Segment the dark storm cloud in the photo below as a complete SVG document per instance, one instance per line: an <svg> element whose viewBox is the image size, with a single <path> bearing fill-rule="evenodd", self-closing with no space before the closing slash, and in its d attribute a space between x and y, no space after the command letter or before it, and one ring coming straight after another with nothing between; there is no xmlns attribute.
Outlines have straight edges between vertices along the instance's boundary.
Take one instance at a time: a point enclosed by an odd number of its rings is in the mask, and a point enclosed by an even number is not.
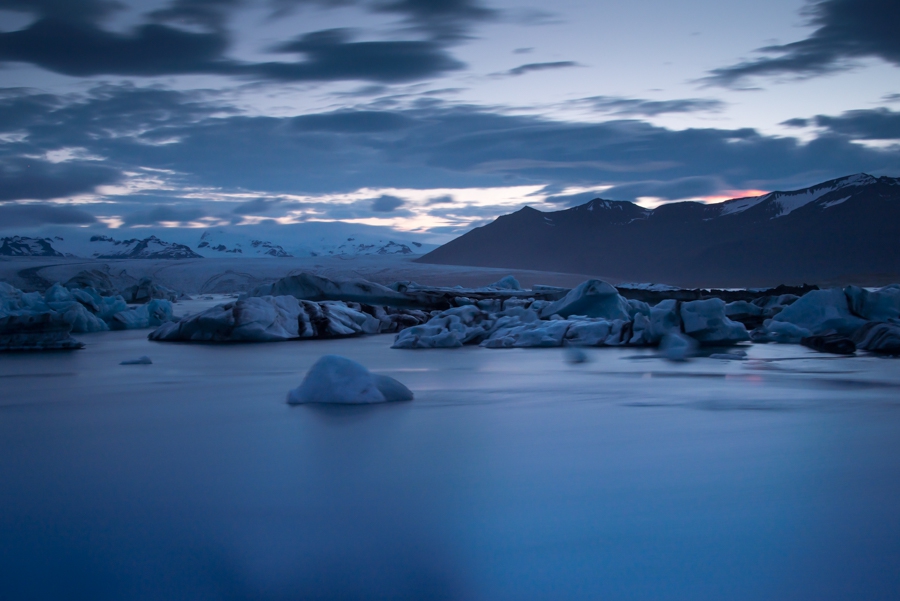
<svg viewBox="0 0 900 601"><path fill-rule="evenodd" d="M555 186L559 190L570 186L633 185L619 190L622 194L681 198L715 193L716 182L729 189L775 189L814 182L861 171L887 175L900 173L900 152L857 145L850 136L826 131L805 144L791 137L764 135L752 129L696 129L672 130L636 120L619 120L596 123L562 122L526 115L506 115L472 107L435 103L411 109L390 111L344 111L283 118L226 114L221 106L197 94L108 85L76 99L9 91L0 97L0 110L11 105L23 116L18 126L27 137L19 144L0 144L0 157L16 152L40 155L60 147L79 148L92 155L114 157L116 170L138 171L142 167L173 171L160 176L174 186L206 187L223 190L256 190L266 195L334 193L381 187L443 188L525 185ZM372 217L372 199L351 208L352 217Z"/></svg>
<svg viewBox="0 0 900 601"><path fill-rule="evenodd" d="M885 108L848 111L838 116L819 115L811 119L793 119L786 121L784 125L796 127L806 127L812 125L826 130L831 133L859 140L900 140L900 112L895 112Z"/></svg>
<svg viewBox="0 0 900 601"><path fill-rule="evenodd" d="M619 185L603 192L603 197L616 200L635 200L641 197L654 197L666 200L672 200L690 198L697 198L712 195L723 190L727 187L720 178L713 176L696 176L664 181L642 181Z"/></svg>
<svg viewBox="0 0 900 601"><path fill-rule="evenodd" d="M233 67L220 59L228 43L221 33L194 33L156 24L143 25L128 34L109 32L89 23L55 18L45 18L35 22L23 30L0 33L0 61L30 63L55 72L73 76L116 75L150 76L172 74L229 72Z"/></svg>
<svg viewBox="0 0 900 601"><path fill-rule="evenodd" d="M231 211L237 215L260 215L268 212L282 205L283 200L277 199L272 199L258 198L238 205Z"/></svg>
<svg viewBox="0 0 900 601"><path fill-rule="evenodd" d="M387 195L383 195L371 201L371 210L375 212L392 212L406 204L404 200L394 196Z"/></svg>
<svg viewBox="0 0 900 601"><path fill-rule="evenodd" d="M121 174L117 170L90 162L80 162L52 163L42 160L23 157L9 157L0 159L0 201L27 199L43 200L63 197L93 191L97 186L114 183L121 179Z"/></svg>
<svg viewBox="0 0 900 601"><path fill-rule="evenodd" d="M0 204L0 229L4 229L48 225L78 225L96 223L96 218L84 211L75 207L44 204Z"/></svg>
<svg viewBox="0 0 900 601"><path fill-rule="evenodd" d="M29 13L41 17L55 17L66 19L92 21L101 19L122 8L122 3L112 0L0 0L0 9Z"/></svg>
<svg viewBox="0 0 900 601"><path fill-rule="evenodd" d="M464 35L472 24L497 18L499 14L496 10L487 7L476 0L378 0L370 4L375 11L400 14L410 26L427 32L438 38L453 39Z"/></svg>
<svg viewBox="0 0 900 601"><path fill-rule="evenodd" d="M553 70L564 68L568 68L580 66L577 62L571 61L559 61L555 62L545 62L524 64L504 72L503 75L512 76L519 76L536 71Z"/></svg>
<svg viewBox="0 0 900 601"><path fill-rule="evenodd" d="M770 56L713 70L706 81L714 85L733 86L752 76L792 75L810 77L848 68L853 60L868 57L878 58L900 66L900 4L895 0L825 0L809 4L805 12L810 16L810 24L818 28L807 38L794 43L764 47L758 50Z"/></svg>
<svg viewBox="0 0 900 601"><path fill-rule="evenodd" d="M131 226L138 225L153 225L166 222L190 222L206 216L206 211L198 208L157 205L147 210L139 210L125 215L123 220L125 225Z"/></svg>
<svg viewBox="0 0 900 601"><path fill-rule="evenodd" d="M245 3L244 0L174 0L168 7L151 12L150 17L157 20L201 25L216 28L222 27L227 18L229 12Z"/></svg>
<svg viewBox="0 0 900 601"><path fill-rule="evenodd" d="M399 114L385 111L337 111L337 112L306 115L293 118L292 124L300 130L325 132L362 133L386 132L399 130L414 125L413 121Z"/></svg>
<svg viewBox="0 0 900 601"><path fill-rule="evenodd" d="M294 63L277 62L256 64L243 67L240 71L273 79L299 81L308 80L326 81L354 79L387 82L399 82L427 78L452 70L461 69L464 65L452 58L442 44L432 41L382 41L352 42L350 30L334 29L306 34L294 41L278 45L273 49L278 52L303 54L305 60Z"/></svg>
<svg viewBox="0 0 900 601"><path fill-rule="evenodd" d="M314 81L358 80L384 82L398 82L429 78L465 66L450 55L441 43L427 40L405 41L375 41L353 42L348 30L332 30L309 33L293 41L275 46L274 52L301 54L302 60L287 62L244 63L228 59L224 56L229 40L223 31L191 32L159 24L142 25L128 33L109 32L91 23L45 17L22 30L0 33L0 61L30 63L55 72L73 76L113 75L154 76L173 74L207 74L233 76L259 80Z"/></svg>
<svg viewBox="0 0 900 601"><path fill-rule="evenodd" d="M713 112L722 110L725 106L724 102L715 99L693 98L657 101L637 98L629 98L613 96L593 96L575 101L579 104L586 104L598 111L625 116L655 116L663 114L672 113Z"/></svg>
<svg viewBox="0 0 900 601"><path fill-rule="evenodd" d="M475 0L270 0L277 17L300 7L315 6L323 8L333 8L352 5L359 6L371 12L397 14L409 28L426 33L433 39L451 41L464 37L470 28L477 23L498 18L501 13Z"/></svg>

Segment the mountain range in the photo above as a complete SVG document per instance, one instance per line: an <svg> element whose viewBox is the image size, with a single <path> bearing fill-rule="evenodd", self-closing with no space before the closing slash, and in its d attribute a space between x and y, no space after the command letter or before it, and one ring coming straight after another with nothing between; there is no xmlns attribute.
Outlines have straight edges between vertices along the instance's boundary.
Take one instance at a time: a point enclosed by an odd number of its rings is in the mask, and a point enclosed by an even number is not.
<svg viewBox="0 0 900 601"><path fill-rule="evenodd" d="M862 282L900 275L900 253L896 250L900 234L900 179L856 174L795 191L778 191L755 197L733 199L721 203L675 202L649 210L627 201L595 199L577 207L553 212L543 212L527 207L473 230L421 257L419 262L595 274L613 279L693 286L740 287L837 281Z"/></svg>
<svg viewBox="0 0 900 601"><path fill-rule="evenodd" d="M196 259L208 257L251 258L382 255L421 255L437 246L412 240L408 234L389 231L385 228L377 228L341 223L320 223L277 226L229 227L201 230L185 228L140 229L146 238L117 239L107 235L91 234L91 230L84 228L72 228L53 236L13 236L0 238L0 256L76 257L106 259ZM388 238L387 233L398 237Z"/></svg>

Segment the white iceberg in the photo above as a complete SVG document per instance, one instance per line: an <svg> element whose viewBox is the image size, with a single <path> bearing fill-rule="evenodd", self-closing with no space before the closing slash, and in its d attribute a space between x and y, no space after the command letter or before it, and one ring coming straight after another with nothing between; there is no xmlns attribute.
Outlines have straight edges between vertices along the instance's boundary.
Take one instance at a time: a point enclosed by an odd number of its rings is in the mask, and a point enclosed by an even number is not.
<svg viewBox="0 0 900 601"><path fill-rule="evenodd" d="M664 336L659 346L660 355L669 360L679 362L684 361L696 355L698 344L696 340L679 332L672 331Z"/></svg>
<svg viewBox="0 0 900 601"><path fill-rule="evenodd" d="M717 298L687 302L681 305L681 313L683 332L701 344L713 345L726 344L733 344L750 340L750 336L743 324L730 320L725 313L725 302Z"/></svg>
<svg viewBox="0 0 900 601"><path fill-rule="evenodd" d="M382 375L373 374L361 364L341 356L333 355L324 355L310 368L299 387L290 391L286 399L289 404L321 403L326 404L368 404L411 400L415 397L407 387L395 379Z"/></svg>
<svg viewBox="0 0 900 601"><path fill-rule="evenodd" d="M544 307L539 314L543 318L548 318L553 315L559 315L565 318L572 315L576 315L614 320L628 320L634 310L625 298L619 295L617 290L608 283L598 280L587 280L572 290L562 299Z"/></svg>
<svg viewBox="0 0 900 601"><path fill-rule="evenodd" d="M71 350L83 348L84 344L74 339L70 335L72 325L57 313L52 311L41 313L33 313L9 314L0 316L0 351L28 351Z"/></svg>
<svg viewBox="0 0 900 601"><path fill-rule="evenodd" d="M786 322L808 331L813 335L819 335L833 332L846 336L851 335L866 323L866 320L851 314L847 297L842 289L838 288L819 290L809 292L773 317L773 322ZM771 330L771 322L766 322L770 325L764 325L765 330Z"/></svg>
<svg viewBox="0 0 900 601"><path fill-rule="evenodd" d="M882 354L900 355L900 325L894 323L874 322L869 322L854 334L853 340L859 350L860 349Z"/></svg>
<svg viewBox="0 0 900 601"><path fill-rule="evenodd" d="M870 291L856 286L849 286L843 289L848 301L849 309L853 314L869 321L900 321L900 285L894 284L874 291Z"/></svg>
<svg viewBox="0 0 900 601"><path fill-rule="evenodd" d="M166 323L150 334L149 339L157 341L233 342L270 342L297 339L334 338L378 333L383 323L392 324L390 318L385 322L369 314L351 309L345 303L301 301L292 296L264 296L246 298L216 306L176 322ZM152 308L155 303L166 303L156 299L144 307Z"/></svg>

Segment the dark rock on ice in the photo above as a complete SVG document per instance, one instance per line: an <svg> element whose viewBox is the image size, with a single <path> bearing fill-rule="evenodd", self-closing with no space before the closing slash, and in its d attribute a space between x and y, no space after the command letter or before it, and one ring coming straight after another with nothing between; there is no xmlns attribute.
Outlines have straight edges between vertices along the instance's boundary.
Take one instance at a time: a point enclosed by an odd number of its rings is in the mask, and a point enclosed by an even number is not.
<svg viewBox="0 0 900 601"><path fill-rule="evenodd" d="M851 355L856 352L856 344L848 337L838 334L831 334L827 335L817 335L804 337L800 340L800 344L817 351L834 354Z"/></svg>

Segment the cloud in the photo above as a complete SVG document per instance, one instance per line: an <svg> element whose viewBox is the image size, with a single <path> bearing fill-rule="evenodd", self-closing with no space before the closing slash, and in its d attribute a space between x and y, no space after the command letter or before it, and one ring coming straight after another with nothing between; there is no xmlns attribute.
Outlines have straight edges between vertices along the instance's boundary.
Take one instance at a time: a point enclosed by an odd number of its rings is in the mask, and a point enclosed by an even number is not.
<svg viewBox="0 0 900 601"><path fill-rule="evenodd" d="M839 116L818 115L810 119L797 118L783 122L783 126L802 127L815 126L833 134L844 136L858 140L900 140L900 112L895 112L885 108L847 111Z"/></svg>
<svg viewBox="0 0 900 601"><path fill-rule="evenodd" d="M613 96L596 96L577 100L577 104L587 104L597 111L610 113L625 116L655 116L668 113L716 112L725 108L725 103L716 99L691 98L657 101L644 99Z"/></svg>
<svg viewBox="0 0 900 601"><path fill-rule="evenodd" d="M75 207L44 204L22 204L9 203L0 205L0 229L6 229L47 225L78 225L96 223L95 217L84 211Z"/></svg>
<svg viewBox="0 0 900 601"><path fill-rule="evenodd" d="M0 61L30 63L58 73L74 76L113 75L148 76L172 74L229 72L232 68L220 57L228 43L221 33L195 33L155 24L142 25L128 34L111 33L92 24L55 18L43 18L23 30L0 33Z"/></svg>
<svg viewBox="0 0 900 601"><path fill-rule="evenodd" d="M0 160L0 201L27 199L45 200L64 197L92 191L101 185L113 183L121 179L120 171L91 162L75 162L55 163L23 157L9 157Z"/></svg>
<svg viewBox="0 0 900 601"><path fill-rule="evenodd" d="M229 12L243 4L245 0L174 0L171 5L166 8L157 10L150 13L150 17L156 20L200 25L215 28L221 28L226 20Z"/></svg>
<svg viewBox="0 0 900 601"><path fill-rule="evenodd" d="M577 62L571 61L558 61L556 62L545 62L524 64L502 73L502 75L511 76L520 76L531 72L547 70L551 70L581 66Z"/></svg>
<svg viewBox="0 0 900 601"><path fill-rule="evenodd" d="M412 121L399 114L386 111L346 111L306 115L295 117L291 124L299 130L342 133L368 133L396 131L414 125Z"/></svg>
<svg viewBox="0 0 900 601"><path fill-rule="evenodd" d="M497 19L503 16L501 12L488 7L477 0L270 0L275 16L279 17L301 7L312 6L323 8L335 8L347 6L359 6L371 12L393 14L399 15L408 28L428 35L431 40L455 41L465 37L470 29L478 23Z"/></svg>
<svg viewBox="0 0 900 601"><path fill-rule="evenodd" d="M276 46L273 50L284 53L298 53L304 55L305 60L293 63L275 62L254 64L241 67L236 71L271 79L302 81L363 80L385 82L401 82L433 77L449 71L461 69L464 65L450 56L442 44L432 41L383 41L351 42L351 31L344 29L333 29L306 34L293 41Z"/></svg>
<svg viewBox="0 0 900 601"><path fill-rule="evenodd" d="M475 23L496 19L499 15L498 11L487 7L476 0L382 0L371 3L374 11L400 14L411 27L422 30L439 39L453 39L461 37Z"/></svg>
<svg viewBox="0 0 900 601"><path fill-rule="evenodd" d="M276 45L272 51L302 55L298 61L240 62L224 57L229 41L224 31L192 32L156 23L141 25L127 33L110 32L88 22L49 17L40 19L22 30L0 33L0 62L18 62L29 63L57 73L74 76L116 75L129 76L150 76L192 74L210 74L258 80L294 81L324 81L355 80L393 83L425 79L463 68L464 64L453 58L443 43L431 40L371 41L353 42L350 30L337 29L308 33L292 41ZM216 10L206 13L183 6L184 19L214 21L225 17ZM175 18L176 6L168 9L163 16Z"/></svg>
<svg viewBox="0 0 900 601"><path fill-rule="evenodd" d="M272 199L258 198L247 202L240 204L234 208L232 212L237 215L260 215L268 212L276 208L284 202L280 199Z"/></svg>
<svg viewBox="0 0 900 601"><path fill-rule="evenodd" d="M6 10L29 13L41 17L53 17L83 21L94 21L99 20L122 8L122 3L114 0L0 0L0 10Z"/></svg>
<svg viewBox="0 0 900 601"><path fill-rule="evenodd" d="M218 213L202 199L229 200L220 194L253 191L266 199L355 192L361 189L438 189L537 186L557 190L614 186L616 197L605 191L602 197L623 199L650 196L677 198L704 196L725 189L787 189L861 171L889 175L900 173L900 155L894 150L858 144L848 135L849 115L839 115L806 143L787 136L769 136L751 129L669 129L633 119L598 122L562 122L531 115L509 115L477 107L438 103L394 110L333 111L291 118L229 114L215 96L135 86L104 86L79 96L48 96L21 90L0 93L0 121L7 107L14 108L24 141L0 145L0 163L11 164L61 148L83 148L89 155L113 157L115 162L72 161L44 167L77 171L91 167L112 169L111 177L122 171L145 173L144 168L160 170L158 187L170 196L192 197L208 216ZM406 211L419 211L411 202L392 211L373 211L373 199L379 191L350 204L342 201L303 208L305 213L335 219L399 218ZM123 191L106 198L115 204L152 202ZM559 204L577 199L553 198ZM297 198L282 206L292 209Z"/></svg>
<svg viewBox="0 0 900 601"><path fill-rule="evenodd" d="M375 212L383 212L388 213L392 212L406 204L404 200L394 196L383 195L371 201L371 210Z"/></svg>
<svg viewBox="0 0 900 601"><path fill-rule="evenodd" d="M195 221L207 215L206 211L199 208L185 208L173 206L158 205L146 210L139 210L125 215L123 220L124 224L129 226L140 225L153 225L166 222L177 222L182 223Z"/></svg>
<svg viewBox="0 0 900 601"><path fill-rule="evenodd" d="M713 70L705 80L707 84L734 87L751 77L787 75L813 77L850 68L854 60L869 57L879 58L895 65L900 65L900 37L896 34L900 21L900 4L894 0L824 0L809 4L806 9L810 25L817 28L808 38L792 43L765 47L758 50L768 56Z"/></svg>

